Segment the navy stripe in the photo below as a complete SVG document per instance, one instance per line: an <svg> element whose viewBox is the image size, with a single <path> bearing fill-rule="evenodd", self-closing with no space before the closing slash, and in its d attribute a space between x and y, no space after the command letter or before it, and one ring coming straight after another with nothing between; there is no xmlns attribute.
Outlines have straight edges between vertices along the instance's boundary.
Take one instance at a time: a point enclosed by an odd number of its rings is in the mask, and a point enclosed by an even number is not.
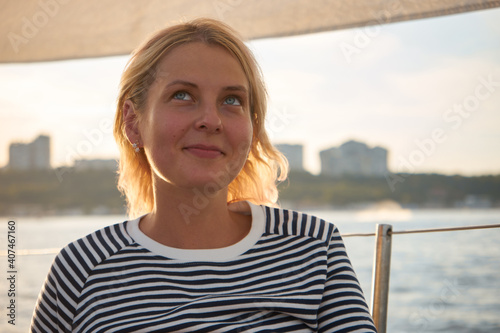
<svg viewBox="0 0 500 333"><path fill-rule="evenodd" d="M274 220L272 221L274 225L274 233L276 234L280 234L279 225L278 221L280 221L280 211L276 209L274 209Z"/></svg>
<svg viewBox="0 0 500 333"><path fill-rule="evenodd" d="M122 247L119 243L114 237L112 234L111 229L111 227L108 227L104 229L105 232L108 237L108 238L112 243L114 246L114 247L118 249Z"/></svg>
<svg viewBox="0 0 500 333"><path fill-rule="evenodd" d="M114 251L111 248L106 240L104 240L103 235L103 230L100 231L95 233L95 234L98 239L100 243L100 246L104 248L107 253L103 253L105 257L109 257ZM104 232L106 230L105 228Z"/></svg>
<svg viewBox="0 0 500 333"><path fill-rule="evenodd" d="M271 218L271 208L266 206L265 209L266 222L265 225L265 232L266 234L270 234L271 232L270 228L271 226L271 222L270 224Z"/></svg>

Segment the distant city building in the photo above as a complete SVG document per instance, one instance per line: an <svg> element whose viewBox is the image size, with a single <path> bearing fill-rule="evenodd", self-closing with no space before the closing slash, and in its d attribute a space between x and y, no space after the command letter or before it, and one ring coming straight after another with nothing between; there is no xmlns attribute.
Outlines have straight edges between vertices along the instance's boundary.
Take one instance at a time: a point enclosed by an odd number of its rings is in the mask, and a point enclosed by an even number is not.
<svg viewBox="0 0 500 333"><path fill-rule="evenodd" d="M290 144L277 144L276 147L279 151L283 153L288 160L289 164L290 170L297 171L304 171L303 160L303 145L294 144L296 145Z"/></svg>
<svg viewBox="0 0 500 333"><path fill-rule="evenodd" d="M75 160L74 165L75 171L99 170L107 170L116 171L118 168L118 164L117 160L113 159L78 159L80 160Z"/></svg>
<svg viewBox="0 0 500 333"><path fill-rule="evenodd" d="M30 143L12 143L9 147L9 159L8 168L16 170L44 170L51 169L50 156L50 137L42 135Z"/></svg>
<svg viewBox="0 0 500 333"><path fill-rule="evenodd" d="M384 176L388 171L387 163L388 151L380 147L369 148L366 144L352 140L343 144L339 147L334 147L320 152L321 166L321 174L332 176L340 176L348 174L352 175L369 176Z"/></svg>

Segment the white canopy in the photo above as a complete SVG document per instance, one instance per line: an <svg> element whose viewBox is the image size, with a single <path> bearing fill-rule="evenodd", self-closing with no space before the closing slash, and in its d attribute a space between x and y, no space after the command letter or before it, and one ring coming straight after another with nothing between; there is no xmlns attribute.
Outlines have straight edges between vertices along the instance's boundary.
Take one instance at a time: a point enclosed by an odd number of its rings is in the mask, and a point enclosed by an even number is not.
<svg viewBox="0 0 500 333"><path fill-rule="evenodd" d="M500 0L488 0L345 0L87 0L83 1L69 0L0 0L0 62L31 62L128 54L148 35L158 29L171 24L201 16L210 17L224 21L241 33L246 39L286 36L370 25L374 25L472 11L500 6Z"/></svg>

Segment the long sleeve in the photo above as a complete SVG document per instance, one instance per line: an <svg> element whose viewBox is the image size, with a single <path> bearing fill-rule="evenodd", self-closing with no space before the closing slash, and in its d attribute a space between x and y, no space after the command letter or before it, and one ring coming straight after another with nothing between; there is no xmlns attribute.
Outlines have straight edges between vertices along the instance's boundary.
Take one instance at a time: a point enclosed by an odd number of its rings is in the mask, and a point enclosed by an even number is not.
<svg viewBox="0 0 500 333"><path fill-rule="evenodd" d="M31 324L30 332L34 333L57 332L72 332L72 322L75 310L74 307L75 289L69 284L64 283L68 276L68 271L63 263L68 253L64 250L57 256L52 265L39 295L35 308Z"/></svg>
<svg viewBox="0 0 500 333"><path fill-rule="evenodd" d="M335 227L328 243L327 260L327 277L322 302L319 311L319 332L376 332L376 330L360 285L346 252L345 246L337 228Z"/></svg>

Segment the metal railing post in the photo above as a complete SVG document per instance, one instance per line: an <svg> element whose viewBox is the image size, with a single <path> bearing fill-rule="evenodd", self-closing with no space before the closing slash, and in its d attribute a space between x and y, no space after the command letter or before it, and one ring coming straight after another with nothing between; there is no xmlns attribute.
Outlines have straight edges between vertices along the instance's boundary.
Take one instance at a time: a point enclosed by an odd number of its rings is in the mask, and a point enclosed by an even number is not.
<svg viewBox="0 0 500 333"><path fill-rule="evenodd" d="M372 303L371 307L372 311L372 317L379 333L385 333L387 329L388 301L389 291L390 266L391 256L392 232L392 225L386 224L377 224L376 229L376 237L374 259L372 278L372 293L371 297Z"/></svg>

